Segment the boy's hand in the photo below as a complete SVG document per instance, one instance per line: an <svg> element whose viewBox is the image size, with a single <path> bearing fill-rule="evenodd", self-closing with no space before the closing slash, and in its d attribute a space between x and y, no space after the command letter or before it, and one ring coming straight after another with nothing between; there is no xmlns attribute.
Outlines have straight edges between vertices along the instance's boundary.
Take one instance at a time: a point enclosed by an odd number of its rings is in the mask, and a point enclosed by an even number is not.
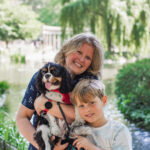
<svg viewBox="0 0 150 150"><path fill-rule="evenodd" d="M77 148L79 150L82 148L84 148L86 150L93 150L98 148L90 142L87 138L80 136L78 136L76 140L73 142L73 146Z"/></svg>

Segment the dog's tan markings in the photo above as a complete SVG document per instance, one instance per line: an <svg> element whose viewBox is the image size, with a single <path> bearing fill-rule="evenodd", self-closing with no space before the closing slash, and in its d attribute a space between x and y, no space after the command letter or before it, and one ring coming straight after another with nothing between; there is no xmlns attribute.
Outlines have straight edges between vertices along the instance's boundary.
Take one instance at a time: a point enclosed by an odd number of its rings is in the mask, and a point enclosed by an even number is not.
<svg viewBox="0 0 150 150"><path fill-rule="evenodd" d="M43 68L43 72L47 72L47 68Z"/></svg>
<svg viewBox="0 0 150 150"><path fill-rule="evenodd" d="M57 78L53 76L50 80L51 83L56 83L57 81L60 85L61 84L60 81L61 83L61 78Z"/></svg>
<svg viewBox="0 0 150 150"><path fill-rule="evenodd" d="M56 78L60 83L62 80L62 78L60 77L56 77Z"/></svg>
<svg viewBox="0 0 150 150"><path fill-rule="evenodd" d="M62 78L60 77L56 77L52 76L50 82L54 82L58 81L61 82Z"/></svg>
<svg viewBox="0 0 150 150"><path fill-rule="evenodd" d="M50 80L51 83L53 83L57 81L55 77L53 75Z"/></svg>
<svg viewBox="0 0 150 150"><path fill-rule="evenodd" d="M55 69L54 67L50 67L50 71L51 71Z"/></svg>

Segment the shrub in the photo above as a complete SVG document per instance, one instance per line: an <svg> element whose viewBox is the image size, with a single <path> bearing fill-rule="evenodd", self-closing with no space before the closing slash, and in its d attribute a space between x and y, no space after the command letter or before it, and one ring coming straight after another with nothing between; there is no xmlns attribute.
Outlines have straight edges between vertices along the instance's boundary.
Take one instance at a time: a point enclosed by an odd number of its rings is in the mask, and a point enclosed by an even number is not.
<svg viewBox="0 0 150 150"><path fill-rule="evenodd" d="M9 118L8 114L5 112L4 111L1 107L0 110L0 139L4 140L5 142L6 143L16 148L18 149L16 150L26 150L28 146L28 145L24 138L20 136L20 134L17 129L16 126L15 122L10 119Z"/></svg>
<svg viewBox="0 0 150 150"><path fill-rule="evenodd" d="M9 88L9 84L5 81L1 81L0 84L0 96L5 93L8 89Z"/></svg>
<svg viewBox="0 0 150 150"><path fill-rule="evenodd" d="M148 130L150 130L150 125L149 127L150 121L150 59L142 59L144 60L139 60L134 63L127 64L120 69L116 77L115 88L115 92L118 98L118 106L122 113L124 113L126 118L127 118L131 121L135 122L139 127L143 127Z"/></svg>
<svg viewBox="0 0 150 150"><path fill-rule="evenodd" d="M26 59L25 56L24 56L19 53L18 54L14 54L10 56L11 61L15 63L20 63L25 64L26 63Z"/></svg>

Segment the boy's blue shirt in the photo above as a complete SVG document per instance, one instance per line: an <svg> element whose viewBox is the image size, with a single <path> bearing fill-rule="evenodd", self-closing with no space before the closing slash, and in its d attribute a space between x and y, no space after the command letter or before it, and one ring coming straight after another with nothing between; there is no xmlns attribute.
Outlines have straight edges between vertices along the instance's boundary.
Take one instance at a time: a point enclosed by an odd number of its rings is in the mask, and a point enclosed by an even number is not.
<svg viewBox="0 0 150 150"><path fill-rule="evenodd" d="M24 96L22 100L22 104L28 108L32 110L34 110L34 102L35 100L41 93L37 90L36 85L36 78L38 74L38 72L36 72L33 76L30 82L29 83ZM98 79L98 77L94 75L90 74L92 73L85 72L85 73L76 76L73 81L73 87L80 81L78 80L85 79ZM33 122L32 122L34 127L36 128L37 126L38 117L35 111L33 118ZM29 149L30 150L38 150L35 147L30 144Z"/></svg>

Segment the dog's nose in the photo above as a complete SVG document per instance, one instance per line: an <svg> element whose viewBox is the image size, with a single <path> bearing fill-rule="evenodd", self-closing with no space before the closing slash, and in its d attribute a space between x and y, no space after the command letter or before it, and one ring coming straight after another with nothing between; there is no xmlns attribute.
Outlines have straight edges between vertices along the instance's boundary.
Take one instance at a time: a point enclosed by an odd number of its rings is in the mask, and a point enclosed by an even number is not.
<svg viewBox="0 0 150 150"><path fill-rule="evenodd" d="M45 74L45 78L47 79L52 75L49 74Z"/></svg>

